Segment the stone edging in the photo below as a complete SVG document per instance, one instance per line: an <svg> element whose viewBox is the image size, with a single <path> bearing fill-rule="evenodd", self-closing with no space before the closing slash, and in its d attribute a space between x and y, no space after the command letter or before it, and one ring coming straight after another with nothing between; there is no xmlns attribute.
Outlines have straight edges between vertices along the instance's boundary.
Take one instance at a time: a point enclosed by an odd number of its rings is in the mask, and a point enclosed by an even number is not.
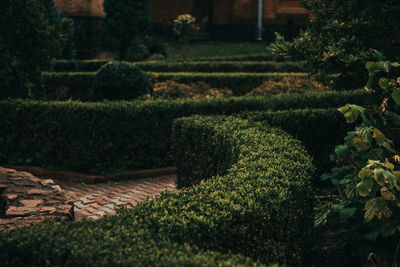
<svg viewBox="0 0 400 267"><path fill-rule="evenodd" d="M56 171L44 169L45 168L26 166L5 166L5 168L13 169L19 171L25 171L30 173L36 176L49 179L53 179L69 181L74 182L95 183L102 182L123 180L128 179L133 179L153 177L175 174L176 172L176 167L170 167L155 169L148 169L140 170L122 174L100 176L102 175L92 175L73 172L63 171Z"/></svg>

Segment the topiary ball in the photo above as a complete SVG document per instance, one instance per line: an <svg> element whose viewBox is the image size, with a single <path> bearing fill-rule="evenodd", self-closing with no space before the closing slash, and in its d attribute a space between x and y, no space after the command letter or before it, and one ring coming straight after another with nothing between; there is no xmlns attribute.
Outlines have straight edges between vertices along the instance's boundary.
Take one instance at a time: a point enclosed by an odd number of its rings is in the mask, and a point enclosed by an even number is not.
<svg viewBox="0 0 400 267"><path fill-rule="evenodd" d="M95 76L94 87L96 94L100 95L101 98L111 100L130 100L147 94L152 93L153 87L146 73L136 66L132 64L124 62L110 62L101 67Z"/></svg>

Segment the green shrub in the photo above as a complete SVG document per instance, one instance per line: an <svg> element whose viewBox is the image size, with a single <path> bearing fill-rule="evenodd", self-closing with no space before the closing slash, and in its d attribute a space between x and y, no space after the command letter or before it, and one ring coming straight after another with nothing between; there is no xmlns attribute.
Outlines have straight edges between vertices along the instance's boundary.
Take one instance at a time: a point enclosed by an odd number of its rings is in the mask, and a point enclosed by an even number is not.
<svg viewBox="0 0 400 267"><path fill-rule="evenodd" d="M247 93L246 95L253 96L260 96L282 94L296 93L317 92L321 93L323 92L330 91L328 87L323 85L312 78L283 77L280 81L267 81L263 82L260 86Z"/></svg>
<svg viewBox="0 0 400 267"><path fill-rule="evenodd" d="M342 115L334 108L327 109L305 109L281 111L269 112L262 111L252 112L245 112L237 115L254 122L265 122L272 126L279 127L289 133L297 139L301 140L306 149L313 157L314 163L317 167L319 174L330 169L333 165L330 159L330 155L336 144L340 143L344 136L346 131L350 129ZM318 180L314 182L320 182Z"/></svg>
<svg viewBox="0 0 400 267"><path fill-rule="evenodd" d="M306 73L198 73L194 72L190 73L180 72L182 73L150 73L152 76L152 80L159 82L169 80L173 80L180 83L204 82L215 88L228 88L237 96L243 95L248 92L257 87L265 81L278 81L285 77L306 77Z"/></svg>
<svg viewBox="0 0 400 267"><path fill-rule="evenodd" d="M102 66L110 62L112 60L96 59L94 60L58 60L54 61L50 71L55 72L95 72L99 70Z"/></svg>
<svg viewBox="0 0 400 267"><path fill-rule="evenodd" d="M170 137L172 123L174 119L195 114L233 114L246 111L272 111L305 108L320 108L337 107L349 102L361 104L368 103L373 96L362 91L342 93L334 92L321 94L282 95L267 97L220 98L197 100L168 100L120 102L87 103L73 102L46 102L26 100L0 101L0 120L3 124L0 128L0 163L9 165L28 164L44 167L95 173L141 168L151 168L171 166L172 160L170 153L171 142ZM313 127L309 126L306 131L312 133Z"/></svg>
<svg viewBox="0 0 400 267"><path fill-rule="evenodd" d="M154 54L156 53L161 54L166 57L167 57L167 51L166 46L163 40L154 35L146 35L143 39L144 42L150 53L150 54Z"/></svg>
<svg viewBox="0 0 400 267"><path fill-rule="evenodd" d="M290 43L279 38L273 49L277 52L285 52L294 57L298 56L307 60L308 70L322 81L338 90L361 88L368 76L368 72L364 68L365 63L373 58L373 49L378 50L388 56L388 60L395 60L400 55L400 6L397 0L385 0L381 1L369 0L362 1L358 0L312 0L303 2L313 16L312 22L309 27ZM331 74L339 74L332 77Z"/></svg>
<svg viewBox="0 0 400 267"><path fill-rule="evenodd" d="M127 60L127 54L130 42L133 39L146 31L150 22L150 2L147 0L105 0L103 3L104 10L107 15L104 21L104 30L112 36L120 39L120 60Z"/></svg>
<svg viewBox="0 0 400 267"><path fill-rule="evenodd" d="M264 53L260 54L241 55L233 56L220 56L212 57L194 58L191 60L196 61L235 61L233 62L240 61L278 61L276 62L286 61L284 56L282 56L278 54L271 54Z"/></svg>
<svg viewBox="0 0 400 267"><path fill-rule="evenodd" d="M214 88L227 88L232 91L233 94L238 96L247 93L261 84L265 81L279 81L284 77L288 76L297 77L306 77L306 74L302 73L156 73L148 72L147 74L150 76L153 83L162 82L169 80L173 80L178 83L187 84L203 82ZM43 95L40 88L46 88L47 93L48 92L59 90L59 86L68 87L72 93L80 91L82 95L90 95L93 87L93 83L96 73L92 72L84 73L63 73L42 73L42 86L35 89L33 95ZM82 99L76 98L79 100L85 100L89 101L92 99ZM89 92L85 93L83 92L89 90ZM112 80L105 80L109 82Z"/></svg>
<svg viewBox="0 0 400 267"><path fill-rule="evenodd" d="M150 52L147 47L143 40L139 38L137 38L131 42L129 47L128 49L126 61L138 61L145 60L150 54Z"/></svg>
<svg viewBox="0 0 400 267"><path fill-rule="evenodd" d="M218 218L214 223L216 230L219 224L224 230L202 231L201 235L194 237L199 244L207 239L207 248L217 248L226 244L232 252L239 252L266 262L276 261L292 265L299 265L305 238L311 226L312 200L311 182L314 170L311 161L299 143L280 130L265 127L260 124L253 124L231 117L195 117L177 120L174 125L173 136L175 151L175 159L178 171L177 182L179 186L192 184L204 180L195 190L198 201L206 207L221 207L221 213L213 209L203 218ZM223 207L232 207L241 216L237 217L226 214ZM244 228L241 224L247 217L252 225ZM216 204L213 199L218 199Z"/></svg>
<svg viewBox="0 0 400 267"><path fill-rule="evenodd" d="M312 198L311 182L314 172L311 160L300 143L281 130L276 129L238 119L226 117L194 117L179 120L175 123L173 136L177 147L177 158L184 171L180 174L191 174L193 170L199 169L197 165L205 160L214 165L213 159L208 159L210 154L216 159L235 153L236 160L225 176L214 177L192 187L183 189L177 194L165 193L151 201L142 203L129 210L120 210L116 216L108 216L96 221L87 221L64 224L41 224L20 230L0 235L0 258L8 265L78 265L83 262L89 266L104 266L121 265L125 266L182 265L226 266L242 264L246 266L254 264L250 260L238 255L230 255L239 253L265 263L278 262L290 265L299 265L305 248L304 243L312 223ZM232 146L233 150L209 146L216 142L215 138ZM195 144L191 135L202 137L201 145ZM201 171L209 166L200 166ZM197 154L198 158L187 156Z"/></svg>
<svg viewBox="0 0 400 267"><path fill-rule="evenodd" d="M135 62L135 65L145 71L158 72L249 72L253 73L274 72L304 72L304 62L284 62L262 61L244 61L240 62L218 61L200 61L172 62L167 62L163 61L161 62ZM72 61L64 60L58 60L54 62L52 71L59 72L71 72L88 71L92 72L97 71L100 67L109 62L105 60L76 60ZM149 47L150 54L152 53Z"/></svg>
<svg viewBox="0 0 400 267"><path fill-rule="evenodd" d="M96 73L82 72L80 73L73 73L73 75L70 73L42 73L41 79L40 83L35 86L31 89L31 96L36 99L45 100L66 100L71 99L85 101L91 101L98 100L102 97L94 91L93 86L93 82Z"/></svg>
<svg viewBox="0 0 400 267"><path fill-rule="evenodd" d="M172 80L166 80L168 81L157 83L154 85L152 98L157 99L201 99L206 98L225 97L232 96L232 91L227 89L217 89L213 88L204 82L192 83L188 85L178 83Z"/></svg>
<svg viewBox="0 0 400 267"><path fill-rule="evenodd" d="M94 89L103 99L114 100L130 100L152 92L152 85L149 80L147 75L137 67L134 65L122 62L113 62L103 66L96 74L93 85Z"/></svg>
<svg viewBox="0 0 400 267"><path fill-rule="evenodd" d="M40 80L40 73L49 67L52 59L61 52L63 44L63 37L59 29L50 25L48 19L45 14L45 9L38 0L2 0L0 3L0 63L0 99L11 97L26 97L32 85Z"/></svg>

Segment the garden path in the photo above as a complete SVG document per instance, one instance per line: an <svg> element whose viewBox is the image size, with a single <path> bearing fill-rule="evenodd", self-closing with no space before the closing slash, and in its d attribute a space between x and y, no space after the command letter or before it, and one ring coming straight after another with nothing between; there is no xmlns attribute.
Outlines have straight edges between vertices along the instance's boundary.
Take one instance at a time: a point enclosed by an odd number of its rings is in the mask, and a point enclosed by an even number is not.
<svg viewBox="0 0 400 267"><path fill-rule="evenodd" d="M176 175L168 175L158 177L129 180L116 181L103 183L90 184L71 182L56 180L54 181L65 190L67 195L74 201L75 220L80 220L84 218L97 219L107 214L114 214L116 208L123 207L131 207L149 198L153 198L162 191L167 190L173 192L177 192L175 181Z"/></svg>

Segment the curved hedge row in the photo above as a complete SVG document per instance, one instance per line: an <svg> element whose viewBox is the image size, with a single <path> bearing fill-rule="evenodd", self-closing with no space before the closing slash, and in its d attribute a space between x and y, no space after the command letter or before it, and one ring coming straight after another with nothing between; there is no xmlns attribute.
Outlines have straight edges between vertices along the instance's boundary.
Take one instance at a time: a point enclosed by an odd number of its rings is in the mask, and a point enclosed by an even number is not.
<svg viewBox="0 0 400 267"><path fill-rule="evenodd" d="M214 61L202 61L198 62L194 61L180 62L149 61L151 62L135 62L134 64L144 71L159 72L260 72L304 72L304 62L285 62L263 61L248 61L236 62L222 61L218 62ZM109 62L105 60L81 60L77 61L65 60L59 60L54 62L52 71L57 72L92 72L97 71L100 67Z"/></svg>
<svg viewBox="0 0 400 267"><path fill-rule="evenodd" d="M243 95L260 85L265 81L279 81L284 77L298 77L302 78L307 77L307 73L206 73L186 72L174 73L152 72L147 72L153 83L169 80L173 80L179 83L187 83L204 82L215 88L226 88L232 90L233 94L238 96ZM70 98L86 101L98 101L95 96L96 94L93 89L93 83L95 78L96 72L51 72L47 73L42 73L40 86L33 88L31 92L34 97L38 98L57 99L58 94L67 94L67 99Z"/></svg>
<svg viewBox="0 0 400 267"><path fill-rule="evenodd" d="M82 263L92 266L109 265L155 265L165 263L169 265L186 263L193 264L200 258L207 266L219 264L216 259L234 264L241 263L253 264L239 255L232 258L210 251L225 253L242 254L265 263L276 262L293 265L300 263L307 235L312 224L313 211L311 181L314 174L314 169L311 160L300 143L281 130L231 117L191 117L176 121L173 134L179 171L179 181L193 182L192 176L206 178L213 174L227 173L226 175L213 177L191 187L182 189L178 194L165 193L154 200L140 204L132 209L119 211L116 216L108 216L95 222L82 222L66 224L40 225L0 235L0 257L3 263L19 265L78 265ZM193 135L201 137L201 142L193 142ZM226 157L231 160L222 167L218 162L225 161ZM206 172L209 168L218 170L214 173ZM213 255L208 260L205 255ZM168 256L173 260L168 263Z"/></svg>
<svg viewBox="0 0 400 267"><path fill-rule="evenodd" d="M244 97L240 98L175 101L145 101L92 103L70 102L47 102L23 100L0 101L0 163L11 165L31 165L55 169L67 169L73 171L96 173L112 172L140 168L153 168L169 166L173 163L170 153L171 142L170 137L173 119L196 114L233 114L245 111L272 111L305 108L322 108L343 106L347 103L363 104L370 101L371 95L361 92L353 92L339 93L291 95L285 95L270 97ZM333 111L319 120L319 116L311 116L307 125L314 123L314 127L303 127L304 118L309 118L309 114L297 115L298 111L290 112L274 125L286 125L304 130L303 136L307 135L311 141L315 136L315 128L322 124L328 124L326 128L328 132L336 133L336 129L343 129L344 119L340 116L329 115L338 111ZM318 140L318 144L327 139L322 136ZM337 120L328 120L329 116L337 118ZM270 114L271 119L279 115Z"/></svg>

